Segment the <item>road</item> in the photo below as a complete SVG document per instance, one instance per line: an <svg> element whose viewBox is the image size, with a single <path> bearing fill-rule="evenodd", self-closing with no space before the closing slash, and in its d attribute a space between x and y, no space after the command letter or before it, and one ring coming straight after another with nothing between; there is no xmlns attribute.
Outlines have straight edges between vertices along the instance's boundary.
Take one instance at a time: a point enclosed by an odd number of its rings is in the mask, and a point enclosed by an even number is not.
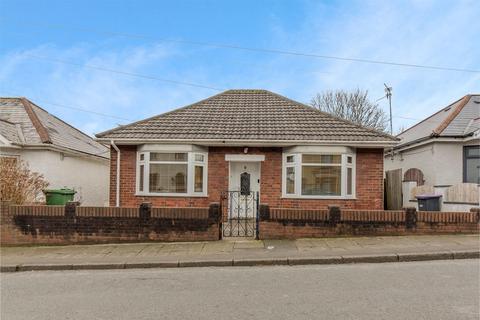
<svg viewBox="0 0 480 320"><path fill-rule="evenodd" d="M417 319L479 319L480 260L454 260L448 261L318 266L300 266L152 269L80 271L57 271L10 273L1 275L1 319L198 319Z"/></svg>

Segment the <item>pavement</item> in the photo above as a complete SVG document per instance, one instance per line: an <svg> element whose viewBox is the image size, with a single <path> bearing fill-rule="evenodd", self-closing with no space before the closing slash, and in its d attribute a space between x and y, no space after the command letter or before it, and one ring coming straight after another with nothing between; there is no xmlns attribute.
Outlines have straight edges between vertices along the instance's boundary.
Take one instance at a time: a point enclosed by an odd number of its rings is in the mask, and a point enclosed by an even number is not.
<svg viewBox="0 0 480 320"><path fill-rule="evenodd" d="M240 239L205 242L150 243L55 246L0 247L0 271L5 272L40 270L116 269L143 268L199 267L220 266L291 265L320 264L331 264L433 260L480 258L480 243L479 235L424 235L416 236L364 237L306 239L290 240L244 240Z"/></svg>
<svg viewBox="0 0 480 320"><path fill-rule="evenodd" d="M358 320L383 319L395 320L415 319L469 319L476 320L480 319L479 279L480 259L466 259L397 263L287 266L218 268L220 267L156 269L96 270L1 273L1 294L0 319L24 319L86 319L183 319L188 320L235 319L354 319Z"/></svg>

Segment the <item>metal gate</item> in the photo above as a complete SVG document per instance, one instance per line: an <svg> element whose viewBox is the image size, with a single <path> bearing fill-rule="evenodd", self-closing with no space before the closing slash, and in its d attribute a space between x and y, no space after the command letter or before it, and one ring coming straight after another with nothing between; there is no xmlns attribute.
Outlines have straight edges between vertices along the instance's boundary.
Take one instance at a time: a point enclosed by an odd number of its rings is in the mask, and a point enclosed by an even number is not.
<svg viewBox="0 0 480 320"><path fill-rule="evenodd" d="M258 227L259 192L248 191L244 189L239 191L227 191L222 193L221 198L222 228L222 237L249 237L258 239L259 232Z"/></svg>

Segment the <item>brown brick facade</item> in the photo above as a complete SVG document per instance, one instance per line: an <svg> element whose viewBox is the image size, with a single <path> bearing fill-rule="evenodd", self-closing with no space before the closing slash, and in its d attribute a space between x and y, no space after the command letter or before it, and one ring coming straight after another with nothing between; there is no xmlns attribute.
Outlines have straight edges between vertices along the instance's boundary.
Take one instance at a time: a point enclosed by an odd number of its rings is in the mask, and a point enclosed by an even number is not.
<svg viewBox="0 0 480 320"><path fill-rule="evenodd" d="M274 207L310 209L318 209L325 208L329 205L335 204L344 208L359 209L383 209L383 149L358 149L356 156L356 200L296 199L282 198L281 188L282 184L282 148L254 148L250 147L247 154L260 154L265 155L265 161L261 162L261 172L260 201ZM149 197L135 195L136 153L136 146L119 146L121 151L120 206L137 206L143 202L151 202L153 206L186 207L206 207L210 203L219 201L221 192L226 191L228 187L229 166L224 154L243 154L244 147L210 147L208 154L208 197ZM110 183L110 205L115 206L116 176L116 151L111 148Z"/></svg>

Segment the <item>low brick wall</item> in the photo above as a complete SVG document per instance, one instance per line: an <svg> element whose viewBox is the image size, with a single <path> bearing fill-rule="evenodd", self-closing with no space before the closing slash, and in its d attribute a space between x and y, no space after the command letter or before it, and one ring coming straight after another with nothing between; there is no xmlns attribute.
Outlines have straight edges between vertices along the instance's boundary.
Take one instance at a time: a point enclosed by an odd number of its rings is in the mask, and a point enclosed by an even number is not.
<svg viewBox="0 0 480 320"><path fill-rule="evenodd" d="M480 211L477 207L468 212L432 212L426 211L418 212L413 208L407 208L403 210L390 211L378 210L345 210L335 206L330 206L328 210L313 210L270 208L266 205L261 205L259 221L259 239L290 239L314 237L324 237L358 235L395 235L418 234L463 233L480 233Z"/></svg>
<svg viewBox="0 0 480 320"><path fill-rule="evenodd" d="M143 241L195 241L216 240L220 239L219 224L219 204L212 204L208 207L200 208L191 207L187 208L153 208L148 204L143 204L139 207L83 207L72 204L65 206L12 206L4 202L1 206L1 245L33 244L63 244L86 243L126 242Z"/></svg>

